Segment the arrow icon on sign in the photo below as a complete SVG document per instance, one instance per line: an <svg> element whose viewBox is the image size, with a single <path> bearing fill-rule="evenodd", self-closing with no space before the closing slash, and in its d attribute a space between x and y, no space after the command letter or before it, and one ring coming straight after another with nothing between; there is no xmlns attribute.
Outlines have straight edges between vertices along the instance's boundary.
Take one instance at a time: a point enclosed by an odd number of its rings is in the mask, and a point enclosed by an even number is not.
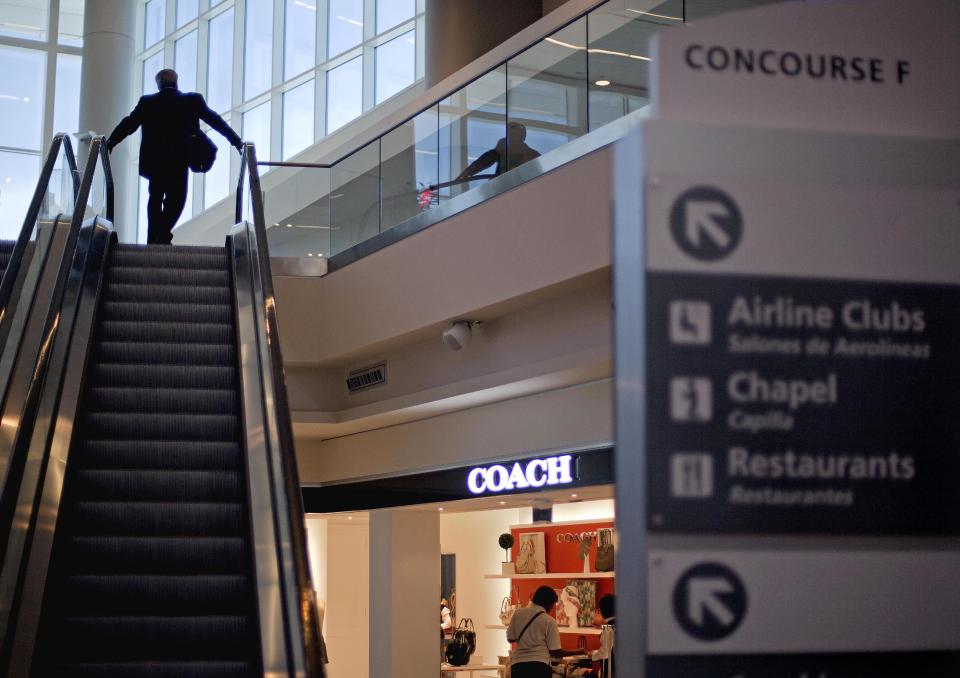
<svg viewBox="0 0 960 678"><path fill-rule="evenodd" d="M704 611L709 611L721 625L728 626L734 622L735 616L717 595L732 593L734 589L727 580L719 577L712 577L708 578L692 578L688 584L688 616L695 624L704 625Z"/></svg>
<svg viewBox="0 0 960 678"><path fill-rule="evenodd" d="M674 201L669 214L669 227L674 240L679 248L692 258L704 261L715 261L726 257L736 249L743 234L743 220L739 207L727 193L715 187L707 186L696 186L679 195Z"/></svg>
<svg viewBox="0 0 960 678"><path fill-rule="evenodd" d="M687 240L697 248L703 244L703 238L712 241L715 247L722 250L727 248L731 243L731 236L727 231L716 219L730 216L724 205L718 202L687 200L686 205L685 220Z"/></svg>

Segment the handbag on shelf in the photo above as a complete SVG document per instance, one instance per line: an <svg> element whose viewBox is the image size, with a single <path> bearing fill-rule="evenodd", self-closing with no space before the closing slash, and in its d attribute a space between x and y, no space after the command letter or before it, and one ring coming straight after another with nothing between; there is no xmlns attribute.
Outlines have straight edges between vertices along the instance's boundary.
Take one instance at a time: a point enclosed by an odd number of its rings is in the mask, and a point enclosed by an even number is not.
<svg viewBox="0 0 960 678"><path fill-rule="evenodd" d="M452 636L445 649L445 656L448 663L454 666L462 666L468 664L471 656L476 649L476 635L474 625L471 618L463 618L458 626L454 631Z"/></svg>
<svg viewBox="0 0 960 678"><path fill-rule="evenodd" d="M505 596L501 603L499 614L499 619L504 626L508 626L518 606L513 604L510 597Z"/></svg>
<svg viewBox="0 0 960 678"><path fill-rule="evenodd" d="M615 557L613 539L613 530L609 528L602 528L598 530L598 544L596 552L595 568L597 572L609 572L614 570L614 565Z"/></svg>

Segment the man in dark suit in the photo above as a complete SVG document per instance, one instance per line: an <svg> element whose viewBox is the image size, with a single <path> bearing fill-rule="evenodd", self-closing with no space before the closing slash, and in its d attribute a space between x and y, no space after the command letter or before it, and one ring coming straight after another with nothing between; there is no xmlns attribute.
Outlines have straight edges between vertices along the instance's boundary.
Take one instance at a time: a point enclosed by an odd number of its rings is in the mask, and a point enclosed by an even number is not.
<svg viewBox="0 0 960 678"><path fill-rule="evenodd" d="M142 134L139 161L139 174L149 180L148 221L148 244L171 244L172 230L183 210L187 194L188 166L187 144L190 134L199 132L199 119L204 121L223 136L239 151L242 147L241 139L219 115L209 108L201 94L180 92L177 87L178 74L173 69L164 69L155 74L158 93L141 97L133 111L118 124L109 137L107 144L110 150L141 126Z"/></svg>

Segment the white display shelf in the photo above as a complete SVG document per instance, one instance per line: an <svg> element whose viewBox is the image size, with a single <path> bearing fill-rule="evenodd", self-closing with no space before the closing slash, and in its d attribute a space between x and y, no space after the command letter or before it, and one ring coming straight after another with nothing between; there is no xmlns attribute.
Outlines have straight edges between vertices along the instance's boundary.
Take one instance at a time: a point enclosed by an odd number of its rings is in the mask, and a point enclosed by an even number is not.
<svg viewBox="0 0 960 678"><path fill-rule="evenodd" d="M485 574L484 579L598 579L615 578L615 573L612 571L608 572L585 572L553 573L553 572L538 574Z"/></svg>
<svg viewBox="0 0 960 678"><path fill-rule="evenodd" d="M601 635L601 630L596 628L586 628L580 627L576 628L564 627L559 627L559 632L563 634L590 635ZM494 625L489 624L484 626L486 629L501 630L506 630L507 626L492 624Z"/></svg>

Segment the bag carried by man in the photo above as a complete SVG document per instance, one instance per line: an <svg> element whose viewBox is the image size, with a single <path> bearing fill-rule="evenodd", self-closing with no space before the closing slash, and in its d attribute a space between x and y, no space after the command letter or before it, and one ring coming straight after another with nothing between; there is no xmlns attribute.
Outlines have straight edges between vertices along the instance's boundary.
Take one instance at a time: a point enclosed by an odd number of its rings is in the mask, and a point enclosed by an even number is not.
<svg viewBox="0 0 960 678"><path fill-rule="evenodd" d="M187 155L188 165L191 170L196 173L205 173L209 171L213 165L215 161L217 153L217 147L209 138L206 134L199 130L190 134L187 141Z"/></svg>

